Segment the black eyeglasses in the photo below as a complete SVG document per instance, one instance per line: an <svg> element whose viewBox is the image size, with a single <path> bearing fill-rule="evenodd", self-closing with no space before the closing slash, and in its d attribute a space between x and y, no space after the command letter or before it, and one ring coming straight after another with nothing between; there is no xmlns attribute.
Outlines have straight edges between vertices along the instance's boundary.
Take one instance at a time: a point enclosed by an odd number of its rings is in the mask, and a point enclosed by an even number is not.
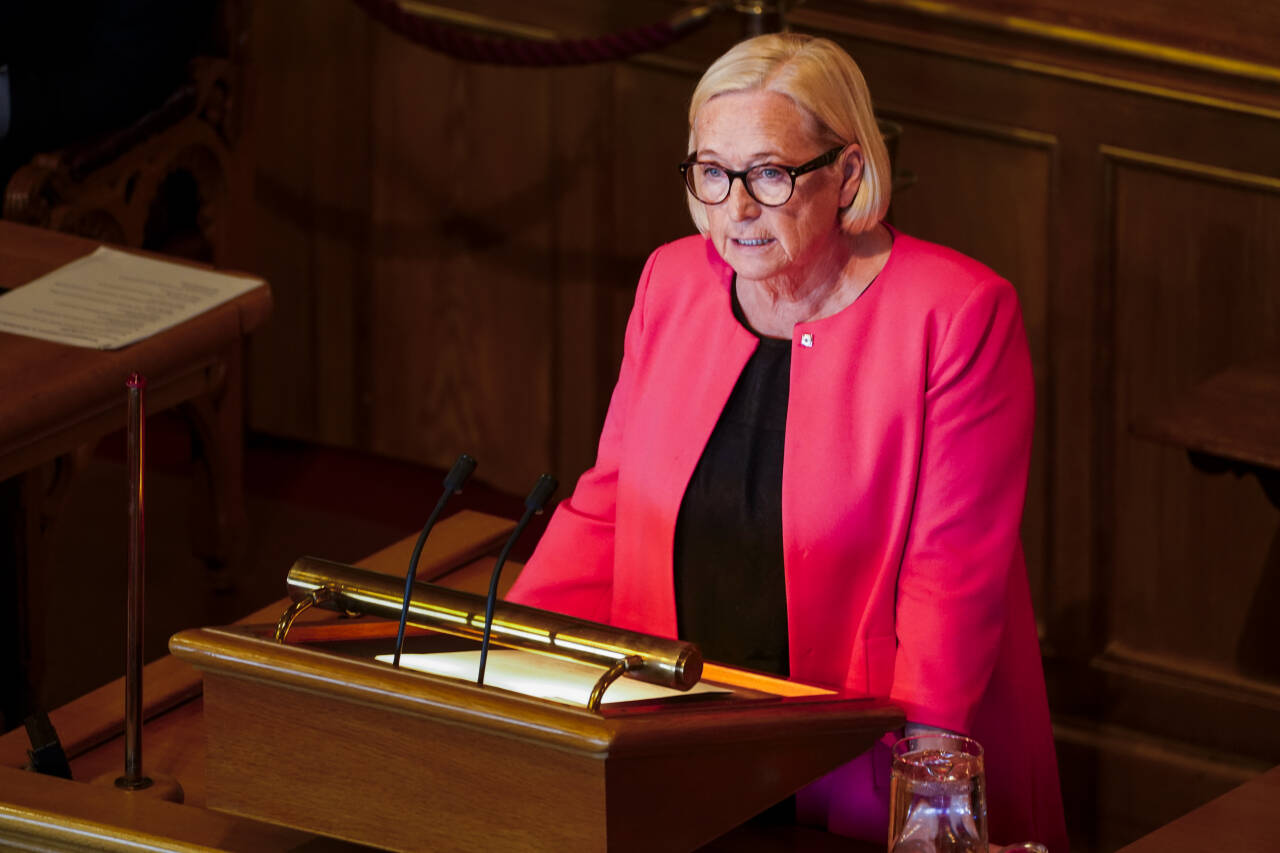
<svg viewBox="0 0 1280 853"><path fill-rule="evenodd" d="M705 204L714 205L724 202L729 196L733 180L740 179L751 197L764 206L776 207L785 204L793 194L796 178L831 164L846 147L842 144L799 166L793 167L768 163L756 166L744 171L734 171L714 162L687 160L678 165L687 189L696 199Z"/></svg>

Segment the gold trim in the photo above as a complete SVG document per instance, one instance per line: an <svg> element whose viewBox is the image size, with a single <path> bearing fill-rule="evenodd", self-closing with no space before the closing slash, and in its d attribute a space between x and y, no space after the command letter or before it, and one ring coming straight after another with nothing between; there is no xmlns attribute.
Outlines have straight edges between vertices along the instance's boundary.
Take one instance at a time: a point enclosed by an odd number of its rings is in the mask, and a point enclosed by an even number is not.
<svg viewBox="0 0 1280 853"><path fill-rule="evenodd" d="M404 602L403 582L393 576L310 557L299 558L286 576L289 596L297 604L319 595L316 606L335 611L377 616L398 622L404 614L408 624L471 639L480 639L489 621L493 643L606 667L634 655L639 669L628 670L640 680L685 691L700 681L703 664L701 653L693 644L603 625L499 600L493 605L491 622L485 618L489 611L485 596L425 583L415 583L407 607Z"/></svg>
<svg viewBox="0 0 1280 853"><path fill-rule="evenodd" d="M560 37L554 30L501 20L487 16L439 6L417 0L397 0L398 5L406 12L427 20L458 26L488 34L541 41L555 41Z"/></svg>
<svg viewBox="0 0 1280 853"><path fill-rule="evenodd" d="M1212 696L1218 699L1270 709L1280 709L1280 686L1267 681L1255 679L1172 657L1135 650L1116 640L1090 662L1091 668L1112 674L1153 681L1164 686L1196 692L1202 696Z"/></svg>
<svg viewBox="0 0 1280 853"><path fill-rule="evenodd" d="M1260 174L1245 172L1128 149L1101 144L1098 150L1104 157L1113 162L1146 167L1151 169L1179 175L1189 175L1227 185L1280 193L1280 179Z"/></svg>
<svg viewBox="0 0 1280 853"><path fill-rule="evenodd" d="M705 70L705 66L689 61L680 59L657 53L645 53L635 55L626 60L624 64L633 64L661 71L671 72L695 79L699 78Z"/></svg>
<svg viewBox="0 0 1280 853"><path fill-rule="evenodd" d="M1034 148L1054 150L1058 147L1058 137L1052 134L1011 125L1004 125L950 116L898 106L891 103L881 103L876 112L877 116L883 115L895 121L906 121L993 139L999 141L1025 145Z"/></svg>
<svg viewBox="0 0 1280 853"><path fill-rule="evenodd" d="M1214 96L1207 95L1095 73L1082 71L1026 60L1010 59L1002 61L973 57L979 60L1079 82L1108 87L1201 106L1280 120L1280 110Z"/></svg>
<svg viewBox="0 0 1280 853"><path fill-rule="evenodd" d="M1054 717L1053 732L1056 741L1105 753L1159 764L1189 773L1225 779L1232 784L1243 784L1273 766L1263 760L1226 753L1215 753L1193 743L1154 735L1118 724L1068 717Z"/></svg>
<svg viewBox="0 0 1280 853"><path fill-rule="evenodd" d="M1280 84L1280 67L1232 59L1224 56L1168 46L1145 40L1108 35L1091 30L1048 23L1027 18L973 10L934 0L858 0L863 5L909 11L948 21L1032 36L1056 42L1223 74ZM796 13L792 19L803 18L805 13Z"/></svg>
<svg viewBox="0 0 1280 853"><path fill-rule="evenodd" d="M1007 56L995 57L976 47L958 44L953 39L946 45L915 43L896 34L876 33L867 28L859 28L854 20L831 15L812 14L804 16L808 22L793 18L791 23L804 25L809 31L839 35L851 39L964 60L1005 69L1015 69L1051 77L1226 111L1280 120L1280 109L1148 83L1031 60L1020 59Z"/></svg>

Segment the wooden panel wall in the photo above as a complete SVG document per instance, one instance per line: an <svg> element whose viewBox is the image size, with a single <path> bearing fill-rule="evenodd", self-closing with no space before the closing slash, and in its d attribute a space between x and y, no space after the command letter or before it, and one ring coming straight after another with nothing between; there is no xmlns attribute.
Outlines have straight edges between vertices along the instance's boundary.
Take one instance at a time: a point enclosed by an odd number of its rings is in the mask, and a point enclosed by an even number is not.
<svg viewBox="0 0 1280 853"><path fill-rule="evenodd" d="M1198 0L1132 0L1123 4L1101 0L958 0L952 3L933 4L934 18L943 17L953 22L999 17L1022 29L1038 27L1083 31L1081 35L1130 40L1153 50L1185 50L1211 53L1234 59L1274 64L1280 54L1280 6L1248 0L1227 0L1209 5ZM878 5L906 12L912 7L912 0L879 0Z"/></svg>
<svg viewBox="0 0 1280 853"><path fill-rule="evenodd" d="M1280 667L1267 619L1280 603L1280 514L1253 479L1199 471L1182 451L1139 436L1133 425L1219 370L1280 357L1280 60L1271 54L1278 21L1265 3L1191 12L1182 0L1144 0L1138 12L1092 1L978 0L948 5L887 0L808 2L791 15L795 28L836 37L862 63L881 115L904 125L897 165L917 178L891 211L899 228L971 253L1014 281L1021 297L1034 359L1038 411L1024 532L1076 849L1110 850L1280 760ZM673 166L684 154L686 100L702 67L738 36L740 22L729 18L659 56L567 70L469 66L410 46L366 19L346 0L272 0L255 6L252 53L253 224L258 269L274 283L278 311L251 354L253 427L445 466L463 449L476 454L485 480L521 494L544 469L569 482L588 465L616 372L636 275L653 246L691 231ZM505 0L465 5L494 33L519 24L581 36L659 19L679 3L563 0L533 8Z"/></svg>
<svg viewBox="0 0 1280 853"><path fill-rule="evenodd" d="M446 466L463 450L480 459L480 477L510 491L524 492L540 472L551 470L569 483L589 465L620 356L620 337L636 278L650 249L689 230L674 164L683 157L685 102L703 63L668 57L565 69L516 68L462 63L417 47L364 17L348 0L256 4L250 70L253 87L254 194L258 207L254 232L259 268L275 285L278 305L274 325L254 341L251 427ZM627 7L578 1L540 9L536 21L519 4L495 0L469 6L492 36L524 23L567 35L601 33L664 19L678 4L654 1ZM737 21L699 35L711 48L680 47L714 56L738 35Z"/></svg>
<svg viewBox="0 0 1280 853"><path fill-rule="evenodd" d="M1030 567L1033 596L1037 614L1049 614L1049 583L1044 571L1049 559L1049 420L1045 415L1051 403L1049 377L1049 280L1048 237L1053 208L1056 141L1053 136L1014 126L995 125L905 109L880 108L879 114L904 126L898 153L899 164L914 176L917 188L907 189L893 205L895 223L910 232L953 247L982 260L1017 286L1033 360L1036 398L1039 404L1023 529L1023 543ZM957 216L958 210L1015 211L993 229L989 216ZM938 204L939 196L954 200L952 204Z"/></svg>
<svg viewBox="0 0 1280 853"><path fill-rule="evenodd" d="M252 152L252 227L246 229L258 270L272 282L275 308L269 327L253 340L249 407L251 427L339 444L355 444L363 401L358 395L357 331L365 308L357 294L370 292L370 207L372 28L363 14L349 3L254 3L246 73L250 102L244 150Z"/></svg>

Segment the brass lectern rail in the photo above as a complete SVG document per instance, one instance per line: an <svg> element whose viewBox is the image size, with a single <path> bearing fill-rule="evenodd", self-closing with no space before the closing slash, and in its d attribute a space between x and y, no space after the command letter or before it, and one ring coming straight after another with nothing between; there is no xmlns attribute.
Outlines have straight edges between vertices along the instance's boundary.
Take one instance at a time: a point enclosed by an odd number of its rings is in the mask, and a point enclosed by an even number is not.
<svg viewBox="0 0 1280 853"><path fill-rule="evenodd" d="M704 659L695 644L642 634L500 600L493 611L492 640L505 646L605 667L588 705L597 711L606 687L624 673L639 680L687 691L700 680ZM399 620L403 599L403 583L394 577L312 557L298 559L288 573L287 584L292 603L276 625L276 642L284 642L294 619L309 607ZM486 597L418 581L414 584L408 607L407 623L443 633L479 640L484 630Z"/></svg>

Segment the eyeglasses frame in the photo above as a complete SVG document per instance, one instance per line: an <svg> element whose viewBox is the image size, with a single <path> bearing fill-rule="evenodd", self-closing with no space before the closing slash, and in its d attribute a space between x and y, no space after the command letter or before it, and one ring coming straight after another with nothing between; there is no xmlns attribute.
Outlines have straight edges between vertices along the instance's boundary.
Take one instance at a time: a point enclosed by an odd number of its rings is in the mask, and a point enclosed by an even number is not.
<svg viewBox="0 0 1280 853"><path fill-rule="evenodd" d="M686 160L677 165L690 194L701 203L712 206L724 203L732 193L732 184L735 179L739 179L750 197L759 204L766 207L779 207L785 205L793 197L797 178L824 167L834 162L848 144L842 144L805 163L795 167L771 163L762 163L744 170L732 170L719 163L712 161ZM756 197L746 177L752 170L769 166L773 166L786 172L791 177L791 191L783 201L775 203L765 202ZM729 177L729 183L724 197L717 202L708 202L699 197L691 184L688 169L700 163L714 165L722 169Z"/></svg>

